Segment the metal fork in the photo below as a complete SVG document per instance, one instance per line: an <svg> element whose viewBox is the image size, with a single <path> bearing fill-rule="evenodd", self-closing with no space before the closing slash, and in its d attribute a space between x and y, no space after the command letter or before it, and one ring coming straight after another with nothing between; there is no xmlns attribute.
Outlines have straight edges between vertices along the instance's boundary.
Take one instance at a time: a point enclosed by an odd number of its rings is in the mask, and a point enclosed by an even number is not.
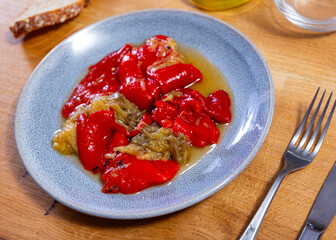
<svg viewBox="0 0 336 240"><path fill-rule="evenodd" d="M283 168L274 182L272 186L257 212L240 239L241 240L250 240L255 238L260 226L273 198L285 176L290 173L303 168L309 164L316 156L320 148L332 118L336 104L336 99L331 110L328 118L323 129L323 131L318 140L317 140L317 136L330 101L331 100L332 92L331 93L326 104L317 124L307 144L305 144L310 133L324 97L326 91L325 89L321 98L305 133L300 141L298 141L318 94L320 88L318 88L310 105L298 129L287 148L284 155L285 163ZM317 141L315 147L312 145Z"/></svg>

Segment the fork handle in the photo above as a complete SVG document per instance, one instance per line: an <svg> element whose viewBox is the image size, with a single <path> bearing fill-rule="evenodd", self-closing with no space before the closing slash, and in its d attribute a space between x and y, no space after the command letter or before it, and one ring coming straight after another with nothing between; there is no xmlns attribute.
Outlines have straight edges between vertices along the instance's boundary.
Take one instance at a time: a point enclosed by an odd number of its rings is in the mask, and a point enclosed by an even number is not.
<svg viewBox="0 0 336 240"><path fill-rule="evenodd" d="M255 215L243 234L242 235L240 239L241 240L251 240L255 238L265 215L274 197L274 196L278 189L285 176L289 173L287 169L283 169L279 174L275 180L273 184L265 198Z"/></svg>

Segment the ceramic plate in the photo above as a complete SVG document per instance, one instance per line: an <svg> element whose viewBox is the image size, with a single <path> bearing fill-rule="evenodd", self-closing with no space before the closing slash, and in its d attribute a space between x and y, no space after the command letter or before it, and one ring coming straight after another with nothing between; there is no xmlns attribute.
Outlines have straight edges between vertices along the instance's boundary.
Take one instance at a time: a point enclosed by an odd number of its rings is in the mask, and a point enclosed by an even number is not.
<svg viewBox="0 0 336 240"><path fill-rule="evenodd" d="M274 92L270 73L263 57L253 44L241 33L224 22L204 14L188 11L156 9L129 13L112 17L89 26L69 37L52 50L41 62L33 72L23 90L17 107L15 132L18 149L25 166L33 178L44 190L58 201L80 212L101 217L119 219L132 219L145 218L167 214L186 208L208 197L226 185L240 173L253 158L261 146L267 134L272 120L274 104ZM53 150L50 143L54 132L63 125L60 110L78 82L85 74L89 66L97 62L109 53L116 50L126 43L143 43L148 37L161 34L174 38L178 44L192 46L218 67L226 78L233 94L233 120L219 143L214 149L191 168L178 176L170 183L150 188L139 193L131 195L101 193L102 183L99 178L84 170L76 157L62 156Z"/></svg>

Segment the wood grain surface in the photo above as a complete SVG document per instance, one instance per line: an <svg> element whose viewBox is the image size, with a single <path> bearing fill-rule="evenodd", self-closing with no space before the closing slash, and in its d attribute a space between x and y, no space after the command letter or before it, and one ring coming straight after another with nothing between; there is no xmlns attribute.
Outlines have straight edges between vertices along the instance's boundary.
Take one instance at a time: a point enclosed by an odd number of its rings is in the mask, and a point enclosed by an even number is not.
<svg viewBox="0 0 336 240"><path fill-rule="evenodd" d="M159 239L238 239L255 213L283 164L282 155L299 123L312 96L318 86L330 90L336 90L336 33L313 33L294 27L280 14L271 0L252 0L248 4L232 10L216 12L206 12L199 9L186 0L121 0L117 1L95 0L76 18L65 23L35 32L23 38L14 39L8 28L29 2L22 0L0 0L0 122L0 239ZM20 93L33 70L46 54L64 39L78 30L104 18L131 11L150 8L169 8L186 9L203 12L225 21L241 31L255 44L267 61L273 78L275 91L275 108L273 120L269 133L259 152L243 172L224 188L205 200L184 210L169 215L145 220L125 221L102 219L77 212L57 202L40 188L27 172L19 156L14 137L14 126L15 112ZM257 239L264 240L280 240L297 239L316 196L336 159L336 117L330 127L320 152L312 164L302 170L289 175L281 185L260 229ZM336 218L321 238L325 240L336 239Z"/></svg>

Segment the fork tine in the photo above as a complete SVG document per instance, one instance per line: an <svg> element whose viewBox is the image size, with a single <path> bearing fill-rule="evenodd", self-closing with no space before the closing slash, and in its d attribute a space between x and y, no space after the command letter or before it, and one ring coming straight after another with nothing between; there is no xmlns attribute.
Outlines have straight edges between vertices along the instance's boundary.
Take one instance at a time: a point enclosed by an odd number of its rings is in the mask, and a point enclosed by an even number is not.
<svg viewBox="0 0 336 240"><path fill-rule="evenodd" d="M313 105L314 105L314 103L316 99L318 93L320 89L320 87L319 86L314 96L304 117L297 131L293 137L289 145L294 145L297 141L307 120Z"/></svg>
<svg viewBox="0 0 336 240"><path fill-rule="evenodd" d="M324 91L321 98L315 111L309 125L307 129L298 146L298 148L302 148L312 128L313 124L315 121L316 117L318 113L324 97L325 95L326 90L324 90Z"/></svg>
<svg viewBox="0 0 336 240"><path fill-rule="evenodd" d="M332 109L330 113L324 128L319 140L316 145L316 146L312 154L314 155L312 156L315 156L319 150L321 146L325 136L330 123L336 106L336 99L333 105Z"/></svg>
<svg viewBox="0 0 336 240"><path fill-rule="evenodd" d="M329 104L333 93L332 91L331 93L326 104L322 113L319 119L317 126L316 126L314 131L305 149L306 152L310 151L311 148L314 142L318 132L320 128L324 117Z"/></svg>

